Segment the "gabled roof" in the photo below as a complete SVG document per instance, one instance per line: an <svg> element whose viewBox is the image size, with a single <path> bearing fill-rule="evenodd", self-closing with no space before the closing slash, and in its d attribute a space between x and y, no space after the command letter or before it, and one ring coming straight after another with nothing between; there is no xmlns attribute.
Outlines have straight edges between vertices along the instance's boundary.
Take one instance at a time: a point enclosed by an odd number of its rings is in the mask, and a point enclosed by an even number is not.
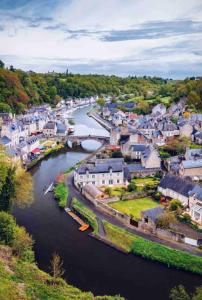
<svg viewBox="0 0 202 300"><path fill-rule="evenodd" d="M83 187L83 191L84 191L94 198L98 197L99 196L103 195L103 192L102 192L94 185L90 183L88 184L87 184Z"/></svg>
<svg viewBox="0 0 202 300"><path fill-rule="evenodd" d="M190 192L194 189L195 185L193 183L186 180L180 177L169 174L166 174L160 182L158 186L164 189L169 189L174 191L188 198L189 196L189 192Z"/></svg>
<svg viewBox="0 0 202 300"><path fill-rule="evenodd" d="M134 144L130 146L130 149L134 152L141 152L145 151L145 150L147 146L144 144Z"/></svg>
<svg viewBox="0 0 202 300"><path fill-rule="evenodd" d="M184 169L198 168L202 168L202 159L197 159L199 160L188 160L182 161L182 165Z"/></svg>
<svg viewBox="0 0 202 300"><path fill-rule="evenodd" d="M0 144L6 145L10 143L11 141L11 139L6 136L4 136L0 138Z"/></svg>
<svg viewBox="0 0 202 300"><path fill-rule="evenodd" d="M153 221L154 223L158 218L161 214L162 214L164 210L161 206L157 206L157 207L150 209L149 209L142 211L142 215L145 217L147 217Z"/></svg>

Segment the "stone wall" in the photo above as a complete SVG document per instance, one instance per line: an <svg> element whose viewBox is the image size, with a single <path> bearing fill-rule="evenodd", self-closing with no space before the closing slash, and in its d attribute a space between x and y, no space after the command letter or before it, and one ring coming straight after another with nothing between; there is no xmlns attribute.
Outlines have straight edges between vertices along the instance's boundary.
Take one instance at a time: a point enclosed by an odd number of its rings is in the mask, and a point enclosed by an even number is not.
<svg viewBox="0 0 202 300"><path fill-rule="evenodd" d="M116 218L123 223L127 225L130 225L130 218L129 216L122 213L116 210L104 203L100 201L95 201L95 206L99 209L105 213L107 213L107 214Z"/></svg>

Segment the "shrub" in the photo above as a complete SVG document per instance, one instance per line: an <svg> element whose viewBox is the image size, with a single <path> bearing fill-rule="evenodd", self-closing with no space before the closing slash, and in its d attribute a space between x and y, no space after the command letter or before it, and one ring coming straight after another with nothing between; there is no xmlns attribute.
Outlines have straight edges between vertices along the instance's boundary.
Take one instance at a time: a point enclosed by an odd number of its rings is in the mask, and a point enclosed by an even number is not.
<svg viewBox="0 0 202 300"><path fill-rule="evenodd" d="M14 238L12 244L13 250L15 255L16 255L20 258L27 261L32 262L34 261L34 254L32 250L33 242L32 237L26 232L25 228L17 226L16 225L14 232Z"/></svg>
<svg viewBox="0 0 202 300"><path fill-rule="evenodd" d="M170 201L169 210L171 211L175 211L179 209L177 208L182 208L183 207L180 201L176 199L174 199Z"/></svg>
<svg viewBox="0 0 202 300"><path fill-rule="evenodd" d="M5 212L1 211L0 214L0 242L1 242L7 245L11 245L14 238L14 231L16 224L16 223L14 219L11 215Z"/></svg>
<svg viewBox="0 0 202 300"><path fill-rule="evenodd" d="M131 192L138 190L137 189L137 187L134 181L133 181L129 183L128 187L128 191Z"/></svg>
<svg viewBox="0 0 202 300"><path fill-rule="evenodd" d="M54 194L56 198L57 198L59 202L59 206L63 208L67 205L68 189L66 185L64 184L66 183L59 183L54 189Z"/></svg>

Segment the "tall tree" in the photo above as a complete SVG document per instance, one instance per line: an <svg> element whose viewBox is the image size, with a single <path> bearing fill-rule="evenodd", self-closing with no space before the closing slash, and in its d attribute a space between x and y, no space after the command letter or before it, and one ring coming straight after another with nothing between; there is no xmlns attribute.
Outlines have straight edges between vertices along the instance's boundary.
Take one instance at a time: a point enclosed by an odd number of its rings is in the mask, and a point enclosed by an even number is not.
<svg viewBox="0 0 202 300"><path fill-rule="evenodd" d="M62 267L63 266L63 262L60 257L57 253L54 253L51 261L51 272L54 279L61 278L64 273L64 271Z"/></svg>

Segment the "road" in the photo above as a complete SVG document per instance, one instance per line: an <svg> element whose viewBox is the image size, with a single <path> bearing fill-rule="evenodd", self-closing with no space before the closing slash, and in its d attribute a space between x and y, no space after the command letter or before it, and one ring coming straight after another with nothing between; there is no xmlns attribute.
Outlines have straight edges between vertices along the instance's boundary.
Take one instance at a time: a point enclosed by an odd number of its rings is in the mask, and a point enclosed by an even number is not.
<svg viewBox="0 0 202 300"><path fill-rule="evenodd" d="M100 230L100 234L103 236L104 232L100 223L104 220L108 221L109 222L114 225L115 225L132 233L142 237L148 240L161 244L169 247L175 249L188 252L189 253L197 255L202 257L202 252L198 249L193 247L186 244L183 244L172 241L163 240L153 235L146 232L141 231L137 228L132 226L127 226L125 225L115 218L111 216L104 213L96 207L79 192L75 187L73 183L73 175L72 173L68 175L67 179L67 183L69 190L69 207L71 207L71 202L74 197L81 201L81 202L95 213L97 217Z"/></svg>

